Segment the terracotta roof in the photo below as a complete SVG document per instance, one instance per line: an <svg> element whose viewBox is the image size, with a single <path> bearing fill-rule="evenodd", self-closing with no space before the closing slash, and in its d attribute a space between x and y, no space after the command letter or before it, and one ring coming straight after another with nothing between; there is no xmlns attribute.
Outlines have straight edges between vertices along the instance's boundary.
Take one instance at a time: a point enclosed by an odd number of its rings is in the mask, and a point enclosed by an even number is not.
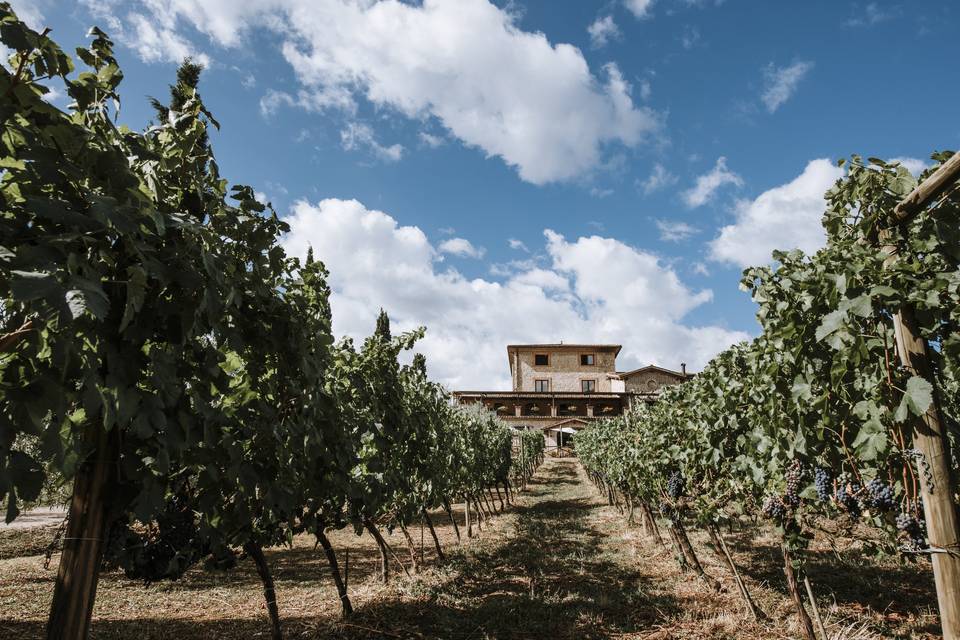
<svg viewBox="0 0 960 640"><path fill-rule="evenodd" d="M575 349L579 350L586 349L609 350L614 350L618 354L622 348L622 345L616 344L594 344L572 343L555 343L551 344L513 344L507 346L508 353L512 350L523 348L524 349Z"/></svg>

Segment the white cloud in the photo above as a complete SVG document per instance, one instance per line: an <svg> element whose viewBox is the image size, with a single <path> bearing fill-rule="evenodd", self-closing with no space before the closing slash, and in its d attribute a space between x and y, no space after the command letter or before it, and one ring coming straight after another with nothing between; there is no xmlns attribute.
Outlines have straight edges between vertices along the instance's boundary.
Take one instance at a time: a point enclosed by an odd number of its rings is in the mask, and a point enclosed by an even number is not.
<svg viewBox="0 0 960 640"><path fill-rule="evenodd" d="M692 270L695 274L700 275L707 277L711 274L706 264L698 261L692 265Z"/></svg>
<svg viewBox="0 0 960 640"><path fill-rule="evenodd" d="M485 253L485 248L474 246L469 240L458 237L444 240L438 247L439 252L465 257L478 259L483 257Z"/></svg>
<svg viewBox="0 0 960 640"><path fill-rule="evenodd" d="M511 237L508 241L510 248L516 250L521 250L528 253L530 251L526 244L520 240L512 238Z"/></svg>
<svg viewBox="0 0 960 640"><path fill-rule="evenodd" d="M699 43L701 38L699 29L694 26L687 25L684 28L680 38L681 44L685 50L689 50L695 47Z"/></svg>
<svg viewBox="0 0 960 640"><path fill-rule="evenodd" d="M432 116L459 141L514 166L522 179L535 184L572 180L590 173L603 165L605 151L612 143L634 148L660 129L660 116L647 108L633 105L630 86L612 62L594 74L579 49L567 43L552 44L543 33L522 31L514 14L485 0L425 0L421 3L327 0L138 0L144 10L153 11L150 24L158 26L179 52L153 53L158 47L135 48L146 59L176 56L187 42L173 30L189 26L209 36L216 44L228 47L244 47L247 33L268 28L274 33L306 96L279 98L275 105L341 107L346 96L366 98L376 107L417 120ZM85 0L92 4L111 0Z"/></svg>
<svg viewBox="0 0 960 640"><path fill-rule="evenodd" d="M165 62L180 63L188 56L206 67L210 66L211 58L196 47L186 38L178 32L174 21L168 18L168 13L176 11L174 5L180 0L144 0L141 4L140 10L132 10L121 13L120 0L81 0L95 19L103 21L103 25L109 32L112 38L135 51L139 58L146 62Z"/></svg>
<svg viewBox="0 0 960 640"><path fill-rule="evenodd" d="M296 99L291 95L285 92L269 89L265 95L260 99L260 112L265 118L274 115L282 105L290 106L296 103Z"/></svg>
<svg viewBox="0 0 960 640"><path fill-rule="evenodd" d="M626 7L636 18L641 19L648 17L653 4L654 4L654 0L623 0Z"/></svg>
<svg viewBox="0 0 960 640"><path fill-rule="evenodd" d="M677 182L678 178L667 170L662 164L656 162L650 175L644 180L637 183L642 189L645 196L655 192L673 185Z"/></svg>
<svg viewBox="0 0 960 640"><path fill-rule="evenodd" d="M699 229L685 222L659 219L655 221L660 234L660 238L665 241L672 242L678 242L683 241L695 234L699 233Z"/></svg>
<svg viewBox="0 0 960 640"><path fill-rule="evenodd" d="M318 112L330 109L337 109L353 114L356 110L356 105L349 91L332 88L328 90L299 90L296 96L286 92L269 88L260 101L260 111L265 118L273 115L282 107L297 107L309 111Z"/></svg>
<svg viewBox="0 0 960 640"><path fill-rule="evenodd" d="M44 85L48 89L47 93L42 96L44 100L51 104L55 104L65 98L67 94L56 86Z"/></svg>
<svg viewBox="0 0 960 640"><path fill-rule="evenodd" d="M646 101L651 97L652 93L652 86L650 81L646 79L640 80L640 95L642 100Z"/></svg>
<svg viewBox="0 0 960 640"><path fill-rule="evenodd" d="M743 181L741 177L727 168L725 157L720 156L711 171L697 178L694 186L681 195L688 207L694 208L704 205L713 198L718 189L727 184L739 187L743 185Z"/></svg>
<svg viewBox="0 0 960 640"><path fill-rule="evenodd" d="M615 190L606 188L592 187L589 192L591 196L601 199L605 198L613 194Z"/></svg>
<svg viewBox="0 0 960 640"><path fill-rule="evenodd" d="M924 160L910 157L895 157L889 159L888 162L896 162L900 164L916 177L931 165L929 162Z"/></svg>
<svg viewBox="0 0 960 640"><path fill-rule="evenodd" d="M786 67L775 67L771 62L764 70L764 88L761 98L769 113L773 113L795 93L800 81L814 68L814 62L800 61Z"/></svg>
<svg viewBox="0 0 960 640"><path fill-rule="evenodd" d="M417 346L427 357L431 376L454 388L509 388L509 371L503 349L507 343L556 341L617 342L625 346L617 364L629 368L652 362L674 367L683 360L696 369L725 347L749 336L717 326L691 326L682 322L685 314L711 300L711 291L693 291L656 257L613 239L593 236L570 241L552 231L546 231L545 257L537 265L534 260L500 267L503 280L469 279L453 269L438 270L437 251L419 228L400 225L386 213L368 209L356 201L329 199L317 203L297 202L286 219L292 230L282 241L289 253L304 257L309 245L329 269L335 334L360 338L372 332L378 308L386 308L398 332L425 324L428 336Z"/></svg>
<svg viewBox="0 0 960 640"><path fill-rule="evenodd" d="M355 151L366 149L370 151L378 158L386 162L395 162L401 160L405 148L399 144L384 146L375 139L374 133L371 127L363 123L351 122L340 132L341 138L341 145L344 150Z"/></svg>
<svg viewBox="0 0 960 640"><path fill-rule="evenodd" d="M134 33L126 36L123 40L126 44L137 51L142 60L149 62L167 62L178 63L188 57L205 66L210 66L210 58L204 53L197 50L189 41L178 34L175 30L168 27L149 16L137 13L131 13L128 17L128 22L133 28Z"/></svg>
<svg viewBox="0 0 960 640"><path fill-rule="evenodd" d="M744 200L737 203L735 224L722 227L719 234L710 244L710 256L713 260L730 263L743 267L769 263L774 249L788 250L798 248L810 253L823 246L826 237L820 221L826 206L823 194L844 174L843 170L827 159L817 159L808 163L803 172L790 182L765 191L753 200Z"/></svg>
<svg viewBox="0 0 960 640"><path fill-rule="evenodd" d="M422 143L431 148L437 148L441 146L446 142L443 137L420 131L418 136Z"/></svg>
<svg viewBox="0 0 960 640"><path fill-rule="evenodd" d="M44 0L8 0L13 10L21 21L23 21L29 27L37 31L41 31L44 27L45 16L43 12L42 7L48 3Z"/></svg>
<svg viewBox="0 0 960 640"><path fill-rule="evenodd" d="M547 269L533 267L519 272L513 275L512 279L512 283L519 285L528 285L549 292L569 292L570 288L570 283L568 279L555 271Z"/></svg>
<svg viewBox="0 0 960 640"><path fill-rule="evenodd" d="M899 7L885 8L881 8L877 2L870 2L864 6L862 11L858 5L854 5L853 10L853 15L847 20L845 24L852 27L868 27L895 17L899 14Z"/></svg>
<svg viewBox="0 0 960 640"><path fill-rule="evenodd" d="M240 82L242 86L247 89L253 89L256 85L256 79L253 74L247 73Z"/></svg>
<svg viewBox="0 0 960 640"><path fill-rule="evenodd" d="M618 39L621 35L618 27L611 15L599 17L592 23L588 26L587 30L594 48L600 48L606 45L610 41Z"/></svg>

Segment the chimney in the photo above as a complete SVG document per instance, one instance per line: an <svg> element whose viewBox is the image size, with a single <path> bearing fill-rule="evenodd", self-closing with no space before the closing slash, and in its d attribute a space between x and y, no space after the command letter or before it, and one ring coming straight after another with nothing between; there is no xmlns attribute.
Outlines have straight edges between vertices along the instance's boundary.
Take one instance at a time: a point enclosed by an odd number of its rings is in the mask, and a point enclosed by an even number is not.
<svg viewBox="0 0 960 640"><path fill-rule="evenodd" d="M686 379L687 375L686 368L686 363L681 363L681 370L683 378Z"/></svg>

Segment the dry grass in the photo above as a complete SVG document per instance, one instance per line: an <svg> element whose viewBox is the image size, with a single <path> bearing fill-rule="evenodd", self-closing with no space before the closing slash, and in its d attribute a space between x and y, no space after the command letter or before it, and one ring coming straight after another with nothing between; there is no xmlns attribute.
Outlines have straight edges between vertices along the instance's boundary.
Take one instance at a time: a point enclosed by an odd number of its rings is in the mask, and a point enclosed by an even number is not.
<svg viewBox="0 0 960 640"><path fill-rule="evenodd" d="M44 554L54 538L59 525L20 529L18 528L0 529L0 560Z"/></svg>
<svg viewBox="0 0 960 640"><path fill-rule="evenodd" d="M288 638L721 638L796 638L795 616L785 593L776 542L771 536L726 535L729 543L757 602L770 618L762 624L746 617L730 576L697 532L690 535L706 570L724 584L724 591L715 593L690 574L680 573L669 552L628 525L615 508L606 506L572 458L549 460L514 508L490 523L479 537L458 548L446 516L434 516L449 562L436 565L428 532L424 538L429 569L409 579L397 574L388 587L377 582L377 552L370 539L342 530L331 537L342 564L346 550L350 556L350 593L357 613L347 622L340 621L338 601L323 557L307 536L296 539L293 548L269 550L285 632ZM260 585L251 562L246 561L225 574L194 568L181 581L145 586L112 571L101 576L91 637L151 640L270 637ZM937 626L932 580L928 567L836 561L825 542L814 545L811 575L830 636L841 640L882 637L936 638ZM44 570L42 555L0 560L0 638L42 638L55 570ZM387 537L401 558L409 561L400 534ZM411 531L419 544L419 526Z"/></svg>

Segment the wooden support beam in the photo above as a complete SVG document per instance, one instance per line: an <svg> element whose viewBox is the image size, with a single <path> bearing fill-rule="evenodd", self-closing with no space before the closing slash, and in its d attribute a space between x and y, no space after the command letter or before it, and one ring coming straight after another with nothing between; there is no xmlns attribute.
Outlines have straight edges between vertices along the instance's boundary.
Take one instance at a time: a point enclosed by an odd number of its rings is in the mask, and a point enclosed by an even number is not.
<svg viewBox="0 0 960 640"><path fill-rule="evenodd" d="M895 207L893 217L897 223L906 222L920 211L931 201L940 195L960 179L960 153L956 153L944 163L930 176L920 184Z"/></svg>
<svg viewBox="0 0 960 640"><path fill-rule="evenodd" d="M949 445L927 341L921 334L912 305L906 304L896 313L893 319L898 353L902 367L913 375L923 378L934 386L933 401L924 415L912 417L913 446L921 452L932 476L932 483L920 482L929 546L933 549L932 562L943 635L947 640L960 640L960 516L954 503L956 483L952 473ZM898 222L905 222L954 184L960 177L960 154L955 154L897 205L893 215ZM884 266L890 268L896 263L898 251L889 230L884 230L880 235L883 250L886 255Z"/></svg>

